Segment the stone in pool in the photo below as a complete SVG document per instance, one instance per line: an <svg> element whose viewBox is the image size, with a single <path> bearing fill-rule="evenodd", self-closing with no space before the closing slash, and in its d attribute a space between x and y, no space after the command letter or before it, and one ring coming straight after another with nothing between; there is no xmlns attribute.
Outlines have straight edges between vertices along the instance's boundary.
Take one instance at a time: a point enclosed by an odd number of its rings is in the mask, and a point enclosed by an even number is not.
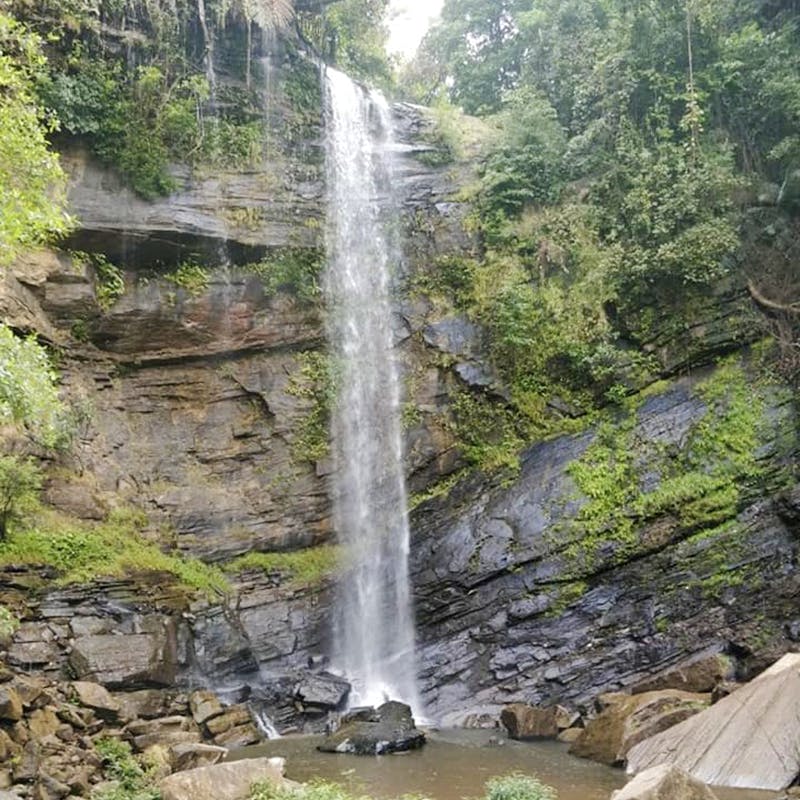
<svg viewBox="0 0 800 800"><path fill-rule="evenodd" d="M378 755L403 752L420 748L425 744L425 734L416 728L410 707L400 702L390 701L375 709L358 709L354 713L343 715L341 726L318 746L319 751L360 755Z"/></svg>

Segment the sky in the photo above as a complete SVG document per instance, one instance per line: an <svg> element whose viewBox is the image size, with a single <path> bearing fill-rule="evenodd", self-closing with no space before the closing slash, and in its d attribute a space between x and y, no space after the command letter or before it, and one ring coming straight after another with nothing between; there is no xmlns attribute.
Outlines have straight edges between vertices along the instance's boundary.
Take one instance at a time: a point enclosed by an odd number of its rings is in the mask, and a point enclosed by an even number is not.
<svg viewBox="0 0 800 800"><path fill-rule="evenodd" d="M427 30L438 15L443 4L443 0L390 0L389 21L390 35L388 49L391 54L398 53L406 60L412 57Z"/></svg>

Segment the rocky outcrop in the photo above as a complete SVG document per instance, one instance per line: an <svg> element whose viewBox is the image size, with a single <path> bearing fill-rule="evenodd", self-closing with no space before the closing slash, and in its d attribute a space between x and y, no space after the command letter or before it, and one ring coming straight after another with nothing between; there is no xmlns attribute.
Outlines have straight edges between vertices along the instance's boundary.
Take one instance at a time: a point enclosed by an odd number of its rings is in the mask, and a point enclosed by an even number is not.
<svg viewBox="0 0 800 800"><path fill-rule="evenodd" d="M164 779L159 786L163 800L185 800L189 798L196 800L244 800L249 794L253 784L263 782L278 786L291 785L283 776L284 759L279 758L257 758L216 765L201 767L172 775Z"/></svg>
<svg viewBox="0 0 800 800"><path fill-rule="evenodd" d="M715 785L770 790L783 790L794 782L800 772L800 755L796 746L800 716L800 654L788 654L752 682L729 695L702 713L658 735L643 741L628 753L628 771L636 774L659 764L668 764L681 768L699 780Z"/></svg>
<svg viewBox="0 0 800 800"><path fill-rule="evenodd" d="M751 675L792 646L800 583L794 566L797 526L786 517L783 486L794 486L790 466L797 455L796 410L791 394L776 392L764 400L754 467L762 477L735 484L733 505L715 512L713 495L696 501L707 505L692 519L669 505L647 515L632 505L624 514L634 521L622 539L613 530L620 523L587 518L587 503L573 478L573 467L598 441L598 429L538 444L524 453L518 477L493 480L477 475L456 485L445 498L429 500L413 513L412 569L420 634L421 674L425 700L432 715L509 703L587 705L601 691L646 686L653 675L681 670L688 660L731 651L742 659L743 676ZM678 461L709 409L697 387L702 374L676 382L661 394L644 400L622 426L629 425L617 452L613 440L605 452L632 453L641 496L656 491L669 464Z"/></svg>
<svg viewBox="0 0 800 800"><path fill-rule="evenodd" d="M344 715L337 730L328 736L317 748L322 751L327 752L360 755L380 755L405 752L423 747L426 740L425 734L416 728L410 707L402 703L390 701L375 709L371 708L356 709Z"/></svg>
<svg viewBox="0 0 800 800"><path fill-rule="evenodd" d="M570 753L614 766L623 764L629 751L638 743L677 724L706 708L710 701L710 696L667 690L630 696L616 695L608 697L605 708L599 715L588 722L583 732L570 747Z"/></svg>
<svg viewBox="0 0 800 800"><path fill-rule="evenodd" d="M716 800L716 796L709 787L674 766L660 765L641 773L628 783L623 789L613 793L612 800Z"/></svg>

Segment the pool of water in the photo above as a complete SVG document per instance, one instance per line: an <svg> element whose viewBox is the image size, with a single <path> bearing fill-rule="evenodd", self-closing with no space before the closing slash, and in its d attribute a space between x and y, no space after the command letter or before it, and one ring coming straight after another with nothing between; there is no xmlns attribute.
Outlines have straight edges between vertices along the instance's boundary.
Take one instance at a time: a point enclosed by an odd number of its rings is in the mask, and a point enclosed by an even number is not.
<svg viewBox="0 0 800 800"><path fill-rule="evenodd" d="M483 797L485 782L491 777L516 772L535 775L541 780L557 789L559 800L608 800L612 791L625 785L626 777L622 771L570 756L565 745L554 742L529 743L507 740L497 731L452 730L429 733L429 743L421 750L406 754L375 757L366 757L321 753L315 749L320 737L287 737L237 751L232 757L280 756L286 758L286 777L301 782L322 779L342 784L355 793L386 800L409 794L421 795L436 800L464 800ZM738 790L715 790L720 800L769 800L776 797L775 793Z"/></svg>

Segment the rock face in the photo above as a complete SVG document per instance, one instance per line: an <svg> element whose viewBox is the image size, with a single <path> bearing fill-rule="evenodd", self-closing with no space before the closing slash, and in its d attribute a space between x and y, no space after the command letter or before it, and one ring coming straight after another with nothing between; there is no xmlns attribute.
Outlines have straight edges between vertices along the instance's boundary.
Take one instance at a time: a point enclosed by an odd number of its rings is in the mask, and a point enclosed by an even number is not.
<svg viewBox="0 0 800 800"><path fill-rule="evenodd" d="M587 723L583 732L570 748L572 754L602 762L613 766L624 763L628 751L639 742L657 734L699 712L709 704L710 696L667 690L631 696L616 695L599 715Z"/></svg>
<svg viewBox="0 0 800 800"><path fill-rule="evenodd" d="M780 791L792 784L800 771L800 754L796 745L800 732L797 725L800 718L800 654L788 654L749 684L737 690L700 714L658 735L643 741L628 753L628 772L637 773L659 764L670 764L685 770L697 779L715 785Z"/></svg>
<svg viewBox="0 0 800 800"><path fill-rule="evenodd" d="M674 766L660 765L641 773L628 783L623 789L616 792L612 795L612 800L716 800L716 796L709 787Z"/></svg>
<svg viewBox="0 0 800 800"><path fill-rule="evenodd" d="M340 728L325 739L318 749L324 752L329 752L362 755L379 755L403 752L420 748L425 744L425 734L417 729L410 709L407 705L397 702L388 702L376 709L362 709L344 717Z"/></svg>
<svg viewBox="0 0 800 800"><path fill-rule="evenodd" d="M614 522L596 538L587 530L586 505L572 475L573 466L598 442L596 429L536 445L523 455L519 477L494 482L481 475L463 480L445 498L429 500L413 512L411 563L419 631L421 676L426 708L434 716L507 703L587 705L602 691L645 687L652 676L683 670L688 661L733 651L743 658L743 673L748 676L791 647L800 579L793 565L797 527L787 519L780 487L798 451L795 402L790 395L778 392L765 400L756 460L763 477L760 486L740 484L733 507L712 512L714 499L705 498L709 520L698 523L671 506L649 517L630 507L634 524L624 540L614 533ZM665 471L664 452L679 460L691 434L707 415L708 406L696 388L703 375L678 381L660 395L646 399L629 419L631 427L622 452L634 453L637 492L657 491ZM709 684L712 675L695 675L697 684Z"/></svg>

